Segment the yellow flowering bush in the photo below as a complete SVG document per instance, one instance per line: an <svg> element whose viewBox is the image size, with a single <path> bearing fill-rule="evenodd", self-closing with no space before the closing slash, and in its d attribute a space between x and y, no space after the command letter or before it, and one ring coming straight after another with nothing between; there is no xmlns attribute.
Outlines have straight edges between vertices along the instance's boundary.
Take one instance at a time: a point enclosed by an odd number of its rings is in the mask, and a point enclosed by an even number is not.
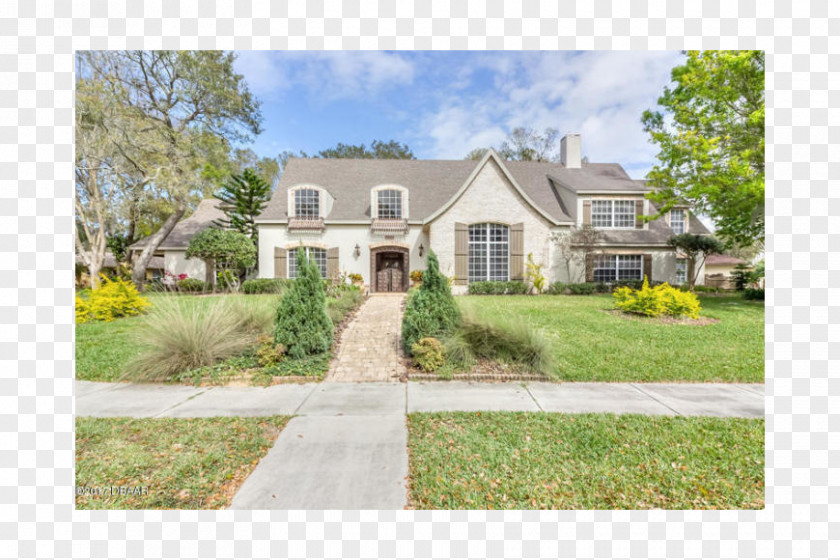
<svg viewBox="0 0 840 560"><path fill-rule="evenodd" d="M660 284L651 289L646 276L642 286L638 291L628 287L620 287L613 293L616 308L625 312L639 314L651 317L658 317L663 315L678 317L698 318L701 307L698 299L695 294L677 289L666 283Z"/></svg>
<svg viewBox="0 0 840 560"><path fill-rule="evenodd" d="M76 296L76 323L83 323L94 320L108 322L120 317L134 316L142 314L151 304L149 300L140 295L133 283L124 279L111 280L102 274L102 283L99 288L91 291L89 299L85 300Z"/></svg>

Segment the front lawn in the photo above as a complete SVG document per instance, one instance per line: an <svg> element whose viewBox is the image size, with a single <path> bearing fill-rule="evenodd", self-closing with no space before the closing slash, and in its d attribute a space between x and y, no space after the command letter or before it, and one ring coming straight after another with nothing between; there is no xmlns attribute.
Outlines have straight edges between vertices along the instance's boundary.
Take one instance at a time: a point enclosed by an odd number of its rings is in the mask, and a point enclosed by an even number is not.
<svg viewBox="0 0 840 560"><path fill-rule="evenodd" d="M416 509L760 509L764 507L764 420L756 419L589 414L570 415L546 413L496 412L417 413L409 415L409 505Z"/></svg>
<svg viewBox="0 0 840 560"><path fill-rule="evenodd" d="M288 419L285 415L261 418L205 418L181 419L76 418L76 509L218 509L227 507L236 491L271 446Z"/></svg>
<svg viewBox="0 0 840 560"><path fill-rule="evenodd" d="M700 296L702 307L701 316L720 320L716 323L707 325L663 324L632 319L605 312L613 307L611 294L587 296L464 296L457 299L461 308L489 318L515 317L544 332L554 348L556 377L562 381L635 381L748 382L764 382L764 302L748 302L737 296L725 297Z"/></svg>

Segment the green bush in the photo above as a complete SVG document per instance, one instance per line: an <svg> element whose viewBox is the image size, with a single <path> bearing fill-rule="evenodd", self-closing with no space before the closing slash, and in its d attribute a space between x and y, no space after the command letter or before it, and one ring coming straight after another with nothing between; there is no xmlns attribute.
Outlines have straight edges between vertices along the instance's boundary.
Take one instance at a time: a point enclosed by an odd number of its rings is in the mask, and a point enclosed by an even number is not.
<svg viewBox="0 0 840 560"><path fill-rule="evenodd" d="M443 366L445 362L443 350L443 346L440 341L432 337L427 337L421 339L412 346L412 354L414 359L417 364L423 371L430 372L434 371Z"/></svg>
<svg viewBox="0 0 840 560"><path fill-rule="evenodd" d="M615 304L616 308L629 313L639 314L651 317L666 315L676 317L682 317L697 318L701 309L699 301L696 295L690 292L685 292L664 283L654 287L649 286L646 279L641 289L637 290L626 287L620 287L614 293Z"/></svg>
<svg viewBox="0 0 840 560"><path fill-rule="evenodd" d="M520 365L532 371L548 374L553 373L553 356L550 343L541 333L535 330L523 321L510 322L499 320L479 320L474 317L466 317L463 321L457 336L452 339L460 338L470 349L474 356ZM454 345L459 343L452 342L452 352L456 349ZM457 352L464 352L459 348Z"/></svg>
<svg viewBox="0 0 840 560"><path fill-rule="evenodd" d="M518 281L480 281L470 283L468 287L468 293L472 295L502 295L525 294L528 292L528 287L524 282Z"/></svg>
<svg viewBox="0 0 840 560"><path fill-rule="evenodd" d="M263 367L272 366L281 363L285 356L285 349L282 344L277 344L271 336L262 336L258 338L259 345L256 353L257 363Z"/></svg>
<svg viewBox="0 0 840 560"><path fill-rule="evenodd" d="M694 291L698 293L719 293L722 291L719 287L700 285L694 285ZM679 287L684 291L688 289L687 283Z"/></svg>
<svg viewBox="0 0 840 560"><path fill-rule="evenodd" d="M761 301L765 300L765 289L758 289L748 288L743 291L744 298L748 300Z"/></svg>
<svg viewBox="0 0 840 560"><path fill-rule="evenodd" d="M77 325L91 321L101 321L110 322L117 318L140 315L151 305L149 300L140 295L133 283L127 280L119 279L112 280L101 274L101 283L98 288L90 291L87 299L76 297L75 302L76 306L75 313Z"/></svg>
<svg viewBox="0 0 840 560"><path fill-rule="evenodd" d="M283 292L289 281L284 279L274 278L256 278L244 281L241 287L241 291L246 294L280 294Z"/></svg>
<svg viewBox="0 0 840 560"><path fill-rule="evenodd" d="M288 355L293 358L299 359L309 355L327 352L333 343L334 326L327 312L326 305L326 297L318 266L309 260L302 249L297 250L298 275L284 295L278 307L275 323L275 341L285 347Z"/></svg>
<svg viewBox="0 0 840 560"><path fill-rule="evenodd" d="M429 337L442 338L453 331L459 322L459 314L446 277L441 274L437 258L433 251L429 251L428 260L428 268L423 274L423 283L409 295L402 323L402 341L405 351L410 353L413 345L423 338Z"/></svg>
<svg viewBox="0 0 840 560"><path fill-rule="evenodd" d="M205 291L205 282L198 279L192 278L185 278L178 281L177 286L180 291L193 293Z"/></svg>

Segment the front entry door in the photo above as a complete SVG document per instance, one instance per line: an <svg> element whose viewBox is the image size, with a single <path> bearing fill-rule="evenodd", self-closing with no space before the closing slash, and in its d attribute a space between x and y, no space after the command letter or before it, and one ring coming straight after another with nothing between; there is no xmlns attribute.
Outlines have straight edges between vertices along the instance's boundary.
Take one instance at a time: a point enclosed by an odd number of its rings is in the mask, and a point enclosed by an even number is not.
<svg viewBox="0 0 840 560"><path fill-rule="evenodd" d="M399 292L403 291L404 272L403 269L403 256L398 253L383 253L378 255L377 274L377 292Z"/></svg>

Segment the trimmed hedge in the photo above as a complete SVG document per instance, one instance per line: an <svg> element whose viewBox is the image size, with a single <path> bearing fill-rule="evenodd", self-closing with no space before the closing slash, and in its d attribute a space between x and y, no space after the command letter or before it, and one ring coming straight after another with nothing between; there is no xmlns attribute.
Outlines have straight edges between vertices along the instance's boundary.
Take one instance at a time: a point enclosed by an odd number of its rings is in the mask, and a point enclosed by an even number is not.
<svg viewBox="0 0 840 560"><path fill-rule="evenodd" d="M765 289L756 289L746 288L743 293L746 300L761 301L765 300Z"/></svg>
<svg viewBox="0 0 840 560"><path fill-rule="evenodd" d="M245 280L241 287L241 291L246 294L280 294L287 287L290 281L286 279L262 278Z"/></svg>
<svg viewBox="0 0 840 560"><path fill-rule="evenodd" d="M526 294L528 291L528 287L524 282L518 281L481 281L469 283L468 293L472 295L505 295Z"/></svg>
<svg viewBox="0 0 840 560"><path fill-rule="evenodd" d="M603 282L567 283L558 282L550 285L546 293L552 295L586 295L611 293L620 288L625 287L635 290L641 289L644 283L644 280L621 280L607 283ZM654 281L649 283L649 287L656 287L664 282Z"/></svg>
<svg viewBox="0 0 840 560"><path fill-rule="evenodd" d="M206 289L205 282L195 278L185 278L178 281L177 285L179 290L185 292L202 292Z"/></svg>

